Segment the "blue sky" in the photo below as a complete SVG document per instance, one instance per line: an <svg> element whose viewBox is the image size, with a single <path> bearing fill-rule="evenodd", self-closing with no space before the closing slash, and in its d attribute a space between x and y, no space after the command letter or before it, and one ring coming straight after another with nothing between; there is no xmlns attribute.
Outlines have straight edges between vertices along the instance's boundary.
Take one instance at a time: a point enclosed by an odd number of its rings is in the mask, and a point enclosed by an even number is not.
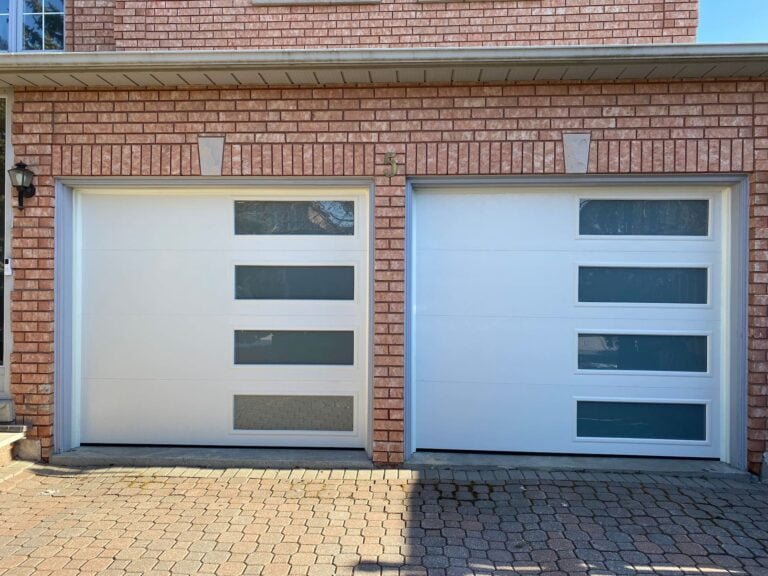
<svg viewBox="0 0 768 576"><path fill-rule="evenodd" d="M753 42L768 42L768 0L700 0L698 43Z"/></svg>

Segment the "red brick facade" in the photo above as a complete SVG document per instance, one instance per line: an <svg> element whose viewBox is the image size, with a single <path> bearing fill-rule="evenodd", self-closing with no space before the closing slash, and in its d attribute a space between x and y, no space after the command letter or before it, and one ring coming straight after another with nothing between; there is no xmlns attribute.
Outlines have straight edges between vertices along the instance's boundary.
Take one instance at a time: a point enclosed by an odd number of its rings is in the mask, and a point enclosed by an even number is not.
<svg viewBox="0 0 768 576"><path fill-rule="evenodd" d="M667 174L750 173L749 440L750 470L757 471L768 437L768 93L765 81L596 83L281 89L186 89L114 91L19 91L14 104L14 144L17 157L32 165L38 173L38 194L21 213L16 211L13 232L14 261L12 387L20 421L32 426L31 436L41 439L46 457L52 445L54 177L63 176L191 176L199 174L196 143L199 135L226 135L224 174L235 176L369 176L375 184L374 460L381 463L400 463L403 456L405 178L413 176L563 174L562 133L569 131L591 132L590 174ZM393 179L385 177L383 155L393 149L404 169Z"/></svg>
<svg viewBox="0 0 768 576"><path fill-rule="evenodd" d="M67 22L68 49L79 51L111 50L289 48L482 46L517 45L634 44L691 42L696 39L697 0L513 0L442 2L410 0L383 0L379 3L338 5L258 6L251 0L149 0L72 0Z"/></svg>

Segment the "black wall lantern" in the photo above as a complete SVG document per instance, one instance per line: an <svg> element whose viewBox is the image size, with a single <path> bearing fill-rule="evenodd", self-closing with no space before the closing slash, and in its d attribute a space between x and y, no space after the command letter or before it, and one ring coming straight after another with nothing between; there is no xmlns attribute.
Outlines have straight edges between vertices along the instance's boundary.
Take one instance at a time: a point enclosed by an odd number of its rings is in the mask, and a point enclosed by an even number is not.
<svg viewBox="0 0 768 576"><path fill-rule="evenodd" d="M18 162L14 167L8 171L10 178L11 185L18 191L18 207L23 210L23 199L33 197L36 191L35 186L31 183L35 174L22 162Z"/></svg>

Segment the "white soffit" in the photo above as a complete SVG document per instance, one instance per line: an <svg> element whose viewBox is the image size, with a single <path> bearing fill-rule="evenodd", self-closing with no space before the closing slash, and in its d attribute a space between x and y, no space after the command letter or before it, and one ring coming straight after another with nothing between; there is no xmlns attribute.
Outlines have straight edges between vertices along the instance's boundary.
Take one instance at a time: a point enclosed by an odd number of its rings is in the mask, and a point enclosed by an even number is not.
<svg viewBox="0 0 768 576"><path fill-rule="evenodd" d="M0 87L117 87L237 86L272 85L279 86L356 85L378 83L449 83L540 81L684 80L711 78L768 78L768 44L742 44L720 45L679 44L674 45L541 47L370 49L281 50L25 53L0 55Z"/></svg>

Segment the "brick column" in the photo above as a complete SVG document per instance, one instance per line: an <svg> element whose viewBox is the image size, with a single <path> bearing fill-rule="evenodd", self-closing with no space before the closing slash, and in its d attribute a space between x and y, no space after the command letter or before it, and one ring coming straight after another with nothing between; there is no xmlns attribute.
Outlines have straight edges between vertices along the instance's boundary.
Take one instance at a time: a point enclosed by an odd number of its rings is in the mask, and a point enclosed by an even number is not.
<svg viewBox="0 0 768 576"><path fill-rule="evenodd" d="M388 146L376 150L376 164L373 256L374 264L373 389L373 461L378 464L402 464L404 457L404 384L405 256L405 178L403 174L402 147ZM383 162L384 154L391 150L398 152L399 174L393 177L383 175L390 165Z"/></svg>
<svg viewBox="0 0 768 576"><path fill-rule="evenodd" d="M768 95L764 88L754 93L754 170L750 184L749 260L748 407L748 467L751 472L759 474L765 453L768 449L768 273L768 198Z"/></svg>
<svg viewBox="0 0 768 576"><path fill-rule="evenodd" d="M53 112L53 102L44 102L42 93L14 104L12 134L16 161L24 161L35 173L36 197L25 199L23 212L14 207L11 246L11 255L14 272L11 300L11 316L13 340L10 359L11 389L15 404L17 423L29 426L29 432L21 448L26 458L48 458L53 444L53 407L54 349L53 338L54 316L54 190L52 146L54 136L50 129Z"/></svg>

